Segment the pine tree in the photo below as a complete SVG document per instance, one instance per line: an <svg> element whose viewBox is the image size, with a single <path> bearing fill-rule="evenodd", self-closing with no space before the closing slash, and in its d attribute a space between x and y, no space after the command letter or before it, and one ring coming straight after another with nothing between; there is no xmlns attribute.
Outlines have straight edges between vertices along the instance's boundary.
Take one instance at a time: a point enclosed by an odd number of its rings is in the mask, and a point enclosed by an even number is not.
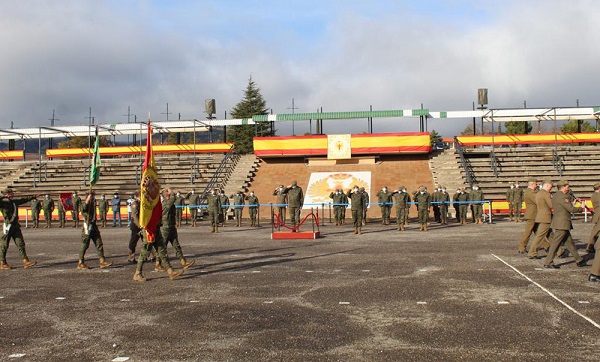
<svg viewBox="0 0 600 362"><path fill-rule="evenodd" d="M506 134L530 134L533 128L532 125L528 122L520 121L508 121L510 122L506 122L505 126L506 130Z"/></svg>
<svg viewBox="0 0 600 362"><path fill-rule="evenodd" d="M241 154L253 153L253 136L272 136L273 132L271 131L270 122L265 122L254 125L239 125L229 127L227 131L227 140L234 143L237 152ZM250 119L255 115L267 114L268 109L265 101L260 93L260 87L259 89L250 76L245 92L244 97L238 104L236 104L230 113L233 118L238 119Z"/></svg>

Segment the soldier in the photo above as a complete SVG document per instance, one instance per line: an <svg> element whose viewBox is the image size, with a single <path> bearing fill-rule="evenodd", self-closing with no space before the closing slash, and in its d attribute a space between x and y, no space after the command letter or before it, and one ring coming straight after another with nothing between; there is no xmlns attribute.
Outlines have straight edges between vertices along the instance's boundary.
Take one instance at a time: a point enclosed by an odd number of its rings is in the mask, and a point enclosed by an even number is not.
<svg viewBox="0 0 600 362"><path fill-rule="evenodd" d="M178 235L176 225L176 210L175 203L176 197L171 188L167 188L163 190L162 195L164 199L162 203L162 214L160 232L165 245L165 250L168 246L170 242L175 250L177 259L180 261L181 265L184 270L195 264L195 260L187 261L183 254L182 249L178 240ZM157 259L157 265L161 261ZM165 265L163 265L164 268L169 268Z"/></svg>
<svg viewBox="0 0 600 362"><path fill-rule="evenodd" d="M4 195L0 200L0 211L4 219L2 240L0 244L1 253L2 253L0 261L0 270L9 270L13 268L6 263L6 255L11 239L13 240L20 254L24 268L28 268L37 264L37 261L30 261L26 254L25 243L20 224L18 221L18 206L26 203L34 199L36 196L32 196L20 198L14 198L14 192L12 188L8 188L4 191Z"/></svg>
<svg viewBox="0 0 600 362"><path fill-rule="evenodd" d="M439 200L441 189L439 186L435 188L434 187L434 191L431 195L431 203L434 215L434 220L439 223L441 223L440 211L439 204Z"/></svg>
<svg viewBox="0 0 600 362"><path fill-rule="evenodd" d="M118 223L120 228L122 226L120 210L120 198L118 192L114 192L113 198L110 203L112 208L113 218L113 223L112 227L116 227L117 220L118 218Z"/></svg>
<svg viewBox="0 0 600 362"><path fill-rule="evenodd" d="M474 222L476 224L482 223L483 207L483 203L480 201L484 201L485 199L483 192L480 190L479 185L475 184L472 189L471 194L470 192L469 198L472 203L472 207Z"/></svg>
<svg viewBox="0 0 600 362"><path fill-rule="evenodd" d="M137 244L141 237L142 231L141 225L139 223L140 204L140 200L139 193L131 194L133 201L130 205L131 210L131 214L129 226L131 232L130 236L129 245L129 251L128 262L132 263L136 263L135 258L135 251Z"/></svg>
<svg viewBox="0 0 600 362"><path fill-rule="evenodd" d="M38 228L39 226L39 219L41 207L41 204L40 199L39 201L35 195L34 194L33 199L31 202L31 209L33 225L33 228Z"/></svg>
<svg viewBox="0 0 600 362"><path fill-rule="evenodd" d="M396 209L396 215L397 227L399 231L405 231L405 226L406 214L408 213L409 207L410 197L406 191L406 189L404 186L400 186L399 189L393 192L393 198Z"/></svg>
<svg viewBox="0 0 600 362"><path fill-rule="evenodd" d="M429 213L429 209L431 205L431 196L427 191L425 186L421 185L418 190L419 191L415 194L414 201L417 203L418 217L420 225L420 231L428 231L427 226Z"/></svg>
<svg viewBox="0 0 600 362"><path fill-rule="evenodd" d="M181 224L183 216L183 211L185 207L185 198L181 195L182 194L178 191L175 196L176 216L176 227L181 227Z"/></svg>
<svg viewBox="0 0 600 362"><path fill-rule="evenodd" d="M329 196L332 200L334 213L335 223L336 226L341 225L343 222L342 214L343 210L346 206L342 204L344 204L344 195L341 189L337 188L334 193L333 191Z"/></svg>
<svg viewBox="0 0 600 362"><path fill-rule="evenodd" d="M43 210L46 224L45 228L51 228L52 216L55 206L54 200L50 198L50 194L46 194L43 203Z"/></svg>
<svg viewBox="0 0 600 362"><path fill-rule="evenodd" d="M559 190L554 196L552 200L552 204L554 211L554 216L552 220L551 227L553 231L553 235L548 253L544 261L544 267L556 269L561 268L553 262L555 256L560 245L564 245L574 257L578 267L586 266L586 261L578 254L577 249L574 244L570 232L572 225L571 214L575 212L581 212L581 207L574 207L574 201L567 195L570 188L569 182L565 180L560 180L557 185Z"/></svg>
<svg viewBox="0 0 600 362"><path fill-rule="evenodd" d="M100 215L101 225L102 227L106 227L107 218L108 206L108 200L106 200L106 198L104 194L100 196L102 197L98 203L98 206Z"/></svg>
<svg viewBox="0 0 600 362"><path fill-rule="evenodd" d="M590 200L594 211L594 214L591 221L594 224L586 249L589 253L595 253L594 245L600 231L600 182L593 185L594 192L593 192Z"/></svg>
<svg viewBox="0 0 600 362"><path fill-rule="evenodd" d="M515 209L514 202L514 185L512 182L509 186L509 189L507 189L506 194L506 201L508 205L508 208L509 220L512 221L514 220L514 213Z"/></svg>
<svg viewBox="0 0 600 362"><path fill-rule="evenodd" d="M378 201L380 206L382 217L382 225L390 225L390 211L391 207L390 203L392 202L392 193L388 191L387 186L385 186L377 193Z"/></svg>
<svg viewBox="0 0 600 362"><path fill-rule="evenodd" d="M233 199L234 217L236 221L236 227L240 227L241 225L242 218L242 214L245 203L245 197L246 197L242 192L238 190L236 194L231 196L231 199Z"/></svg>
<svg viewBox="0 0 600 362"><path fill-rule="evenodd" d="M255 195L253 191L251 191L249 195L244 198L248 201L249 209L249 214L251 222L251 226L258 226L257 223L257 213L259 205L259 201L257 197Z"/></svg>
<svg viewBox="0 0 600 362"><path fill-rule="evenodd" d="M535 196L535 199L537 211L535 219L535 223L537 224L534 240L529 248L528 255L528 259L542 259L542 257L538 256L538 250L541 246L546 250L549 246L548 237L550 233L550 227L552 220L552 199L550 193L553 186L551 180L543 180L542 187Z"/></svg>
<svg viewBox="0 0 600 362"><path fill-rule="evenodd" d="M79 216L81 208L81 199L77 194L77 192L73 192L72 195L72 200L73 208L71 212L72 219L74 223L72 228L77 228L79 225Z"/></svg>
<svg viewBox="0 0 600 362"><path fill-rule="evenodd" d="M130 227L131 227L132 212L133 212L132 206L135 201L135 197L134 194L131 194L129 199L126 200L127 216L127 226Z"/></svg>
<svg viewBox="0 0 600 362"><path fill-rule="evenodd" d="M227 213L230 207L230 201L222 188L219 195L221 203L221 212L220 216L221 226L225 226L227 218Z"/></svg>
<svg viewBox="0 0 600 362"><path fill-rule="evenodd" d="M211 223L212 228L211 233L218 233L219 219L219 215L221 208L220 199L217 194L217 190L213 189L207 197L207 206L209 219Z"/></svg>
<svg viewBox="0 0 600 362"><path fill-rule="evenodd" d="M515 181L515 184L513 192L513 198L515 222L521 222L522 206L524 194L524 191L519 187L519 183Z"/></svg>
<svg viewBox="0 0 600 362"><path fill-rule="evenodd" d="M285 224L286 217L287 203L287 193L284 193L285 189L284 185L279 185L273 192L273 196L277 196L276 199L276 204L274 208L274 212L279 215L280 223Z"/></svg>
<svg viewBox="0 0 600 362"><path fill-rule="evenodd" d="M147 237L147 233L142 230L140 234L143 243L141 249L137 262L136 270L133 277L133 280L139 282L144 282L147 280L143 275L143 265L149 256L153 248L156 249L157 260L156 261L155 271L165 270L171 280L176 278L181 275L184 271L183 269L178 270L174 270L170 264L166 250L166 247L160 231L160 223L157 227L155 240L152 242L148 242ZM139 225L139 213L131 215L135 218L138 218L137 223ZM161 264L164 268L160 267Z"/></svg>
<svg viewBox="0 0 600 362"><path fill-rule="evenodd" d="M527 245L531 234L535 232L536 226L535 219L537 214L536 195L538 191L537 187L537 183L534 178L530 178L528 182L528 186L525 190L523 199L525 203L526 210L524 216L525 222L525 226L518 247L518 253L523 254L527 253Z"/></svg>
<svg viewBox="0 0 600 362"><path fill-rule="evenodd" d="M458 193L457 200L459 207L459 214L460 224L465 225L463 224L467 224L467 215L469 203L469 193L465 192L465 190L461 188Z"/></svg>
<svg viewBox="0 0 600 362"><path fill-rule="evenodd" d="M439 208L440 216L440 221L442 225L447 225L448 209L450 201L450 197L446 190L446 188L441 186L438 195Z"/></svg>
<svg viewBox="0 0 600 362"><path fill-rule="evenodd" d="M192 189L190 193L186 196L189 200L189 206L191 217L191 227L196 227L197 218L198 210L197 206L198 206L200 201L200 197L197 193L196 194L194 189Z"/></svg>
<svg viewBox="0 0 600 362"><path fill-rule="evenodd" d="M354 227L354 234L361 234L361 230L363 223L362 218L364 214L363 210L365 206L365 193L360 191L360 189L355 185L352 190L348 190L347 195L350 200L351 204L351 209Z"/></svg>
<svg viewBox="0 0 600 362"><path fill-rule="evenodd" d="M359 191L362 193L363 197L363 203L362 214L363 212L362 219L362 224L365 225L367 224L367 213L370 200L370 197L368 193L364 187L360 187Z"/></svg>
<svg viewBox="0 0 600 362"><path fill-rule="evenodd" d="M99 268L106 268L112 265L112 262L107 262L105 259L102 238L96 223L96 203L94 191L92 189L86 197L81 209L83 217L82 237L82 243L79 255L79 261L78 259L77 269L84 270L90 268L84 262L85 258L85 254L89 246L90 240L92 240L96 247L99 259Z"/></svg>
<svg viewBox="0 0 600 362"><path fill-rule="evenodd" d="M288 198L288 202L290 213L290 219L292 227L293 227L292 232L297 232L297 227L300 222L301 210L303 205L304 197L302 188L297 185L297 181L294 180L284 191Z"/></svg>
<svg viewBox="0 0 600 362"><path fill-rule="evenodd" d="M462 224L460 217L460 205L458 201L458 199L461 193L461 188L457 188L457 189L452 199L453 203L453 206L455 210L455 214L457 223L461 223Z"/></svg>
<svg viewBox="0 0 600 362"><path fill-rule="evenodd" d="M66 225L66 214L62 198L61 197L57 203L58 207L58 214L59 224L59 228L64 228ZM39 216L38 219L39 221Z"/></svg>

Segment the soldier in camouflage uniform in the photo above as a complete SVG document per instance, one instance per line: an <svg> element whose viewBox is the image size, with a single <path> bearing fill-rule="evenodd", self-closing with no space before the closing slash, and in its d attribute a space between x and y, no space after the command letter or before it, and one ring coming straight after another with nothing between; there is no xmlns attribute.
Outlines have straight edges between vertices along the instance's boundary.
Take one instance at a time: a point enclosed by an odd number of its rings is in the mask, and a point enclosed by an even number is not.
<svg viewBox="0 0 600 362"><path fill-rule="evenodd" d="M238 191L235 195L231 195L231 199L233 200L234 216L236 223L236 227L240 227L241 225L242 218L242 214L245 202L245 198L246 196L240 191Z"/></svg>
<svg viewBox="0 0 600 362"><path fill-rule="evenodd" d="M84 262L85 258L85 254L89 246L90 240L92 240L96 247L99 259L99 268L105 268L111 266L113 262L107 262L105 259L102 238L96 223L96 203L94 191L90 191L82 205L81 211L84 219L81 238L82 238L82 243L79 255L79 261L78 259L77 269L84 270L90 268Z"/></svg>
<svg viewBox="0 0 600 362"><path fill-rule="evenodd" d="M441 223L440 210L439 204L439 200L441 189L439 186L435 188L434 187L434 192L429 196L431 196L432 210L433 208L434 219L436 222Z"/></svg>
<svg viewBox="0 0 600 362"><path fill-rule="evenodd" d="M363 196L363 200L362 217L362 224L365 225L367 224L367 213L370 200L369 194L368 193L364 187L360 187L358 192L361 192Z"/></svg>
<svg viewBox="0 0 600 362"><path fill-rule="evenodd" d="M442 225L447 225L448 210L450 202L450 197L445 187L441 186L438 195L439 208L440 216L440 221Z"/></svg>
<svg viewBox="0 0 600 362"><path fill-rule="evenodd" d="M51 228L52 216L53 211L55 207L55 202L51 199L49 194L46 194L43 203L43 210L46 224L45 228Z"/></svg>
<svg viewBox="0 0 600 362"><path fill-rule="evenodd" d="M337 188L335 192L331 192L329 196L332 200L334 213L335 223L336 226L343 224L343 208L345 208L344 203L344 195L341 189Z"/></svg>
<svg viewBox="0 0 600 362"><path fill-rule="evenodd" d="M17 247L21 256L24 268L28 268L38 263L35 261L30 261L26 253L25 247L25 243L20 224L18 221L18 206L26 203L34 199L36 196L32 196L20 198L14 198L14 193L12 188L7 188L4 192L3 196L0 200L0 211L4 219L2 240L0 246L1 253L2 253L0 261L0 270L9 270L13 268L6 263L6 255L11 238Z"/></svg>
<svg viewBox="0 0 600 362"><path fill-rule="evenodd" d="M397 227L399 231L405 231L405 226L406 214L408 213L409 207L410 197L406 190L405 186L400 186L398 190L393 191L393 197L396 210Z"/></svg>
<svg viewBox="0 0 600 362"><path fill-rule="evenodd" d="M162 213L160 231L165 244L165 248L167 248L170 242L175 250L177 259L179 260L183 269L187 269L195 263L195 260L187 261L183 254L182 249L178 240L178 235L176 225L176 218L175 195L171 188L165 188L162 193L164 199L162 203Z"/></svg>
<svg viewBox="0 0 600 362"><path fill-rule="evenodd" d="M521 221L522 209L522 205L524 198L524 193L523 189L521 189L518 182L515 182L514 188L513 191L513 200L514 212L515 222L519 222Z"/></svg>
<svg viewBox="0 0 600 362"><path fill-rule="evenodd" d="M469 202L469 193L467 192L462 188L461 187L460 191L457 196L457 200L459 207L459 214L460 224L467 224L467 217Z"/></svg>
<svg viewBox="0 0 600 362"><path fill-rule="evenodd" d="M100 216L101 225L102 227L106 227L108 208L108 199L107 201L105 195L101 195L101 199L98 203L98 205Z"/></svg>
<svg viewBox="0 0 600 362"><path fill-rule="evenodd" d="M483 204L480 202L485 200L483 192L480 190L479 185L475 184L469 196L470 201L473 202L472 206L474 222L476 224L482 223L483 208Z"/></svg>
<svg viewBox="0 0 600 362"><path fill-rule="evenodd" d="M420 226L420 231L428 231L427 223L428 225L429 210L431 203L431 197L424 185L420 186L418 191L415 195L414 200L417 204L418 215Z"/></svg>
<svg viewBox="0 0 600 362"><path fill-rule="evenodd" d="M253 191L251 191L249 195L244 198L248 201L249 209L249 214L251 222L251 226L258 226L257 223L257 214L259 202L258 198L255 195Z"/></svg>
<svg viewBox="0 0 600 362"><path fill-rule="evenodd" d="M74 221L73 228L77 228L79 225L79 216L81 208L81 204L82 200L81 199L77 194L77 192L73 192L72 196L72 200L73 208L71 212L73 223Z"/></svg>
<svg viewBox="0 0 600 362"><path fill-rule="evenodd" d="M66 225L66 214L63 203L61 199L59 199L57 203L58 207L58 212L59 228L64 228ZM39 217L38 215L38 219L39 221Z"/></svg>
<svg viewBox="0 0 600 362"><path fill-rule="evenodd" d="M284 192L286 188L282 185L278 185L280 186L274 190L273 195L276 196L276 204L277 204L274 208L274 212L279 215L279 219L282 224L285 224L286 217L287 203L287 193Z"/></svg>
<svg viewBox="0 0 600 362"><path fill-rule="evenodd" d="M303 205L304 197L302 188L297 185L297 181L292 181L292 184L285 189L284 192L288 198L288 202L290 213L290 218L291 224L294 228L291 232L297 232L297 227L300 222L301 210Z"/></svg>
<svg viewBox="0 0 600 362"><path fill-rule="evenodd" d="M38 228L39 226L39 219L41 208L41 201L37 199L37 198L34 194L33 198L34 197L32 201L31 202L31 209L33 225L33 228Z"/></svg>
<svg viewBox="0 0 600 362"><path fill-rule="evenodd" d="M219 196L221 203L221 212L220 216L221 226L225 226L227 219L227 213L230 207L230 201L228 197L225 193L221 188Z"/></svg>
<svg viewBox="0 0 600 362"><path fill-rule="evenodd" d="M200 196L196 193L195 194L195 190L191 190L191 192L186 196L189 200L189 205L191 221L191 227L196 227L197 217L198 213L198 209L197 207L199 204L200 200Z"/></svg>
<svg viewBox="0 0 600 362"><path fill-rule="evenodd" d="M514 215L515 207L513 199L514 201L514 184L511 183L509 186L509 189L507 189L506 194L506 201L508 205L509 220L512 221L514 220Z"/></svg>
<svg viewBox="0 0 600 362"><path fill-rule="evenodd" d="M378 201L380 206L382 217L382 225L390 225L390 213L391 207L390 203L392 202L392 193L388 191L387 186L385 186L377 193Z"/></svg>
<svg viewBox="0 0 600 362"><path fill-rule="evenodd" d="M354 188L349 190L347 193L349 200L350 198L352 215L354 227L354 234L361 234L363 210L365 203L365 197L363 192L355 185Z"/></svg>
<svg viewBox="0 0 600 362"><path fill-rule="evenodd" d="M216 231L218 234L219 219L219 215L221 208L220 198L217 194L217 190L213 189L207 197L207 207L209 219L211 223L212 228L211 232L215 233Z"/></svg>
<svg viewBox="0 0 600 362"><path fill-rule="evenodd" d="M176 194L174 203L176 207L176 227L181 227L181 225L183 217L183 211L185 207L185 198L180 194L182 193L178 192Z"/></svg>

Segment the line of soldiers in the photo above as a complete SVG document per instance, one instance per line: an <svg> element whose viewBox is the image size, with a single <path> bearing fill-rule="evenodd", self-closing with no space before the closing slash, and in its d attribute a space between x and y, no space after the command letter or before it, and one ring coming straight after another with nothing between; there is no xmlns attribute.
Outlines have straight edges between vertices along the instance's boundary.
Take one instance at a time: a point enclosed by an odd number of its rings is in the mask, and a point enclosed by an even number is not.
<svg viewBox="0 0 600 362"><path fill-rule="evenodd" d="M554 262L556 257L562 258L572 255L578 268L587 266L587 262L594 254L592 267L588 276L589 282L600 282L600 253L595 253L596 249L600 247L598 236L600 232L600 213L595 212L592 221L594 225L586 246L587 255L580 255L574 243L571 234L572 226L572 214L583 211L587 207L586 202L580 200L574 196L570 188L569 181L563 180L556 183L558 190L552 196L551 191L554 186L551 180L544 180L539 187L536 179L530 177L527 188L523 191L523 199L526 208L524 216L525 224L518 246L518 254L525 254L531 260L543 259L543 268L556 269L561 267ZM595 183L593 187L593 192L590 200L595 211L600 209L600 183ZM546 250L546 256L541 256L537 253L541 250ZM531 235L534 235L533 242L529 242ZM577 202L581 202L581 207L575 206Z"/></svg>

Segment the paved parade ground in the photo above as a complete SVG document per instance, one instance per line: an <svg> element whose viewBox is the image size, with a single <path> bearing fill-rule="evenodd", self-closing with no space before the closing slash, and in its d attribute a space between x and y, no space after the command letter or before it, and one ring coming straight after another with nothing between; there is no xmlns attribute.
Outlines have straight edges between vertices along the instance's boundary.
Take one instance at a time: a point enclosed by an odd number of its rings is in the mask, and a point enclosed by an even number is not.
<svg viewBox="0 0 600 362"><path fill-rule="evenodd" d="M86 254L91 270L83 271L75 269L80 243L80 229L23 229L29 254L39 265L24 271L14 244L9 247L8 262L16 269L0 272L0 361L406 361L561 361L599 360L600 351L600 286L587 281L588 267L578 268L571 258L557 259L560 270L542 269L542 260L529 260L515 251L524 224L501 220L491 225L431 225L429 232L420 232L415 222L403 233L374 221L363 228L363 235L354 236L351 222L338 228L329 224L321 227L321 240L270 240L270 227L224 227L215 235L203 221L198 228L181 227L178 234L186 257L197 261L180 279L169 280L165 272L154 272L151 263L145 266L146 283L132 282L135 267L127 262L128 228L101 228L107 259L116 263L110 269L99 269L93 244ZM572 233L582 255L591 227L578 217ZM170 248L173 266L179 267Z"/></svg>

